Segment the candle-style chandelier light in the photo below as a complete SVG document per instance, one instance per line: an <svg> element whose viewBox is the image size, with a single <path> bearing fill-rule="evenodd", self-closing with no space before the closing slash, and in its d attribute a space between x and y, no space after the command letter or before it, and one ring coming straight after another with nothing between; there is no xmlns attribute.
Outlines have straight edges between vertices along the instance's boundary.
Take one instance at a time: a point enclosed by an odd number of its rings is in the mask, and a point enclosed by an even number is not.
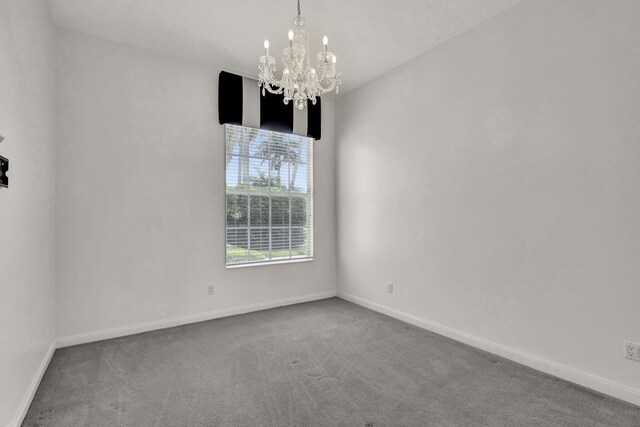
<svg viewBox="0 0 640 427"><path fill-rule="evenodd" d="M323 49L317 56L317 66L313 69L311 65L308 36L305 26L305 21L300 12L300 0L298 0L298 11L292 27L288 32L289 46L284 49L282 60L284 67L281 79L275 79L276 67L276 59L269 55L269 40L264 41L265 55L259 58L259 84L262 88L262 94L265 95L265 89L274 94L283 94L285 105L293 99L295 108L303 110L310 99L315 106L317 96L335 90L338 94L341 83L341 73L336 70L336 56L328 50L328 36L323 36Z"/></svg>

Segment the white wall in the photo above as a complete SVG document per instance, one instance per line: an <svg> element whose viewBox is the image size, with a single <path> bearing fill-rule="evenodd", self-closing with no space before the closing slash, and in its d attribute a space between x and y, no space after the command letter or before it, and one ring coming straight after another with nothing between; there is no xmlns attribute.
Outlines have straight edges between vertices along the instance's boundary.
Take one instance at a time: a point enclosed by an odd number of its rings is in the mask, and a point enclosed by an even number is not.
<svg viewBox="0 0 640 427"><path fill-rule="evenodd" d="M182 61L140 49L64 30L57 30L57 62L56 103L58 126L57 175L57 331L60 338L131 325L323 293L336 293L335 223L335 166L333 101L323 100L323 139L315 144L315 261L306 263L225 269L225 241L224 130L218 123L217 86L219 68ZM215 285L215 296L207 296L207 285Z"/></svg>
<svg viewBox="0 0 640 427"><path fill-rule="evenodd" d="M640 364L622 358L622 340L640 341L640 25L640 2L632 0L527 0L337 101L338 217L339 292L430 322L599 377L640 393ZM387 282L396 283L395 294L387 294Z"/></svg>
<svg viewBox="0 0 640 427"><path fill-rule="evenodd" d="M0 132L6 139L0 146L0 154L10 159L10 186L0 190L0 425L12 424L25 403L29 388L54 340L54 224L54 178L53 78L54 71L53 26L46 1L0 0Z"/></svg>

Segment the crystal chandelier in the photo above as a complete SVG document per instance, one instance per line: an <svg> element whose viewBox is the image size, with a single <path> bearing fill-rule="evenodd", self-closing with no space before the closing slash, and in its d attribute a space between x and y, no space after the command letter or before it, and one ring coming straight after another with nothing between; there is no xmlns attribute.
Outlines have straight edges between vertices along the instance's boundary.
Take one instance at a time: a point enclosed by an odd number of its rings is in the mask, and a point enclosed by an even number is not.
<svg viewBox="0 0 640 427"><path fill-rule="evenodd" d="M265 89L274 94L284 94L284 105L294 100L294 106L300 110L304 109L309 98L315 106L317 96L335 90L338 94L341 83L341 73L336 71L336 56L328 50L328 38L323 36L323 49L317 56L317 67L312 69L311 65L308 36L305 26L305 21L300 12L300 0L298 0L298 9L297 16L293 21L293 28L288 31L289 46L284 49L282 60L284 67L281 80L277 80L275 76L276 70L276 59L269 55L269 40L264 41L265 55L259 58L259 84L262 88L262 94L265 95Z"/></svg>

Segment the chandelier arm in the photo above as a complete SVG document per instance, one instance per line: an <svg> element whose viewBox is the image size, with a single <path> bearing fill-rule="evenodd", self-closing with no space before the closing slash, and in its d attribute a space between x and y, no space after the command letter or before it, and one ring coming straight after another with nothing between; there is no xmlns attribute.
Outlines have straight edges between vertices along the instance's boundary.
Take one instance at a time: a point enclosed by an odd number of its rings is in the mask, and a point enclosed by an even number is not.
<svg viewBox="0 0 640 427"><path fill-rule="evenodd" d="M326 79L327 80L331 80L332 78L332 73L323 68L320 68L320 73L318 73L318 81L322 81Z"/></svg>
<svg viewBox="0 0 640 427"><path fill-rule="evenodd" d="M336 86L336 80L330 80L328 86L323 86L322 82L318 81L318 86L321 92L324 93L331 92Z"/></svg>
<svg viewBox="0 0 640 427"><path fill-rule="evenodd" d="M275 82L270 83L268 82L263 82L262 87L266 89L269 92L273 94L281 94L285 91L282 85L279 85ZM274 89L272 86L272 84L277 87Z"/></svg>

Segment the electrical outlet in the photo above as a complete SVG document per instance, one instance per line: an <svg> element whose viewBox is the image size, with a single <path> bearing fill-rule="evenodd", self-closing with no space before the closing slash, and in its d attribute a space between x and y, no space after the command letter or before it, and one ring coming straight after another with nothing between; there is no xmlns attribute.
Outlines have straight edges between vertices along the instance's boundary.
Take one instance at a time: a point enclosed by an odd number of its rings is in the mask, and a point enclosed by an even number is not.
<svg viewBox="0 0 640 427"><path fill-rule="evenodd" d="M635 343L626 341L624 343L624 357L631 360L638 361L640 362L640 344Z"/></svg>
<svg viewBox="0 0 640 427"><path fill-rule="evenodd" d="M392 294L394 290L394 286L393 283L389 283L388 286L388 293L391 294Z"/></svg>
<svg viewBox="0 0 640 427"><path fill-rule="evenodd" d="M214 287L213 285L209 285L208 288L208 295L212 296L213 294L214 296Z"/></svg>

